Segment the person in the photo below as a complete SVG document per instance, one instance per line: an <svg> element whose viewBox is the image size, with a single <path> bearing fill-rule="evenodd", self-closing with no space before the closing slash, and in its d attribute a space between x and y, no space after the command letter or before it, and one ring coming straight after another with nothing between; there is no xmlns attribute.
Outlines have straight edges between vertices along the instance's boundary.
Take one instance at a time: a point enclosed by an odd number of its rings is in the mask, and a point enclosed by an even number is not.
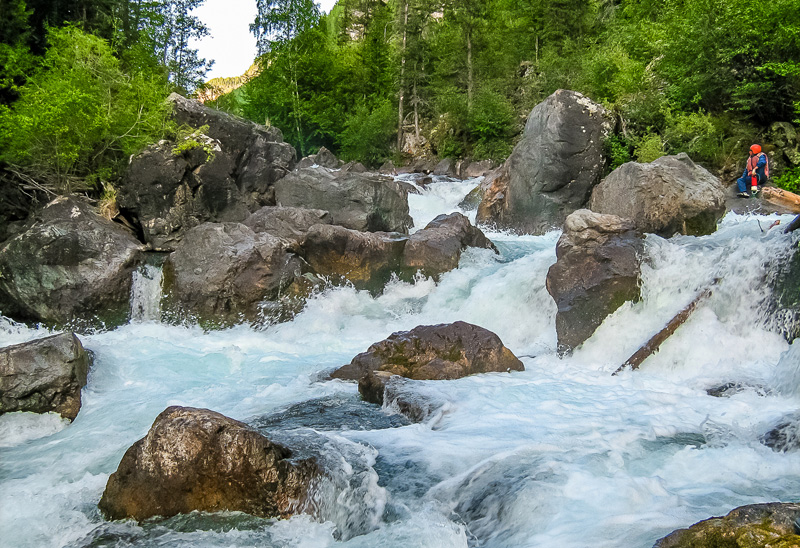
<svg viewBox="0 0 800 548"><path fill-rule="evenodd" d="M769 175L769 169L767 156L762 151L761 146L757 144L753 144L750 148L749 156L746 166L742 175L737 181L739 192L737 196L747 198L751 196L755 196L766 181ZM750 186L750 193L746 192Z"/></svg>

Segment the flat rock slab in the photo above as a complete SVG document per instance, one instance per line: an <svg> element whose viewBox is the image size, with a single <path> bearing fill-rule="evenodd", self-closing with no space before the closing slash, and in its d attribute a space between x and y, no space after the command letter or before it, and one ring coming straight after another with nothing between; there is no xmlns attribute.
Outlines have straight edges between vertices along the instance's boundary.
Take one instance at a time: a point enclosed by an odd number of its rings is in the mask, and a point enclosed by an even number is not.
<svg viewBox="0 0 800 548"><path fill-rule="evenodd" d="M3 348L0 348L0 414L17 411L23 411L39 413L56 412L71 421L77 416L81 405L81 389L86 385L89 368L92 360L90 354L86 351L77 337L71 333L63 333L48 337Z"/></svg>

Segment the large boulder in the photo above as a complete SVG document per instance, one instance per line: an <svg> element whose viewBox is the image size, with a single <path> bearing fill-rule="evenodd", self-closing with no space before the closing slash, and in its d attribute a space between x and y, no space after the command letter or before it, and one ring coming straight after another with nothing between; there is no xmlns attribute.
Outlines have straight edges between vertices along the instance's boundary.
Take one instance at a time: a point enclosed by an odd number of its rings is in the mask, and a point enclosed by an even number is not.
<svg viewBox="0 0 800 548"><path fill-rule="evenodd" d="M772 259L766 270L768 274L768 282L771 287L769 306L771 327L781 333L790 343L800 336L800 252L797 245L787 246L786 253Z"/></svg>
<svg viewBox="0 0 800 548"><path fill-rule="evenodd" d="M374 371L386 372L417 380L441 380L454 379L478 373L517 371L525 370L522 362L505 346L497 335L481 327L461 321L430 326L417 326L413 330L394 333L384 340L371 345L367 351L356 356L351 362L332 373L332 377L349 380L358 380Z"/></svg>
<svg viewBox="0 0 800 548"><path fill-rule="evenodd" d="M209 325L227 325L247 321L258 322L264 320L262 302L277 299L301 274L301 261L288 251L280 239L267 233L256 233L241 223L205 223L186 232L181 244L167 259L164 266L164 285L168 309L182 318L190 318Z"/></svg>
<svg viewBox="0 0 800 548"><path fill-rule="evenodd" d="M457 268L462 251L467 247L479 247L497 250L479 229L471 225L468 219L458 212L448 215L440 215L423 229L409 236L396 232L362 232L335 225L315 225L309 229L301 245L301 254L315 273L335 281L347 281L358 289L366 289L378 293L393 274L406 281L412 280L418 271L433 277Z"/></svg>
<svg viewBox="0 0 800 548"><path fill-rule="evenodd" d="M15 319L57 325L72 323L110 326L125 322L128 315L132 273L142 256L143 246L123 227L102 217L84 200L72 197L59 197L37 212L25 231L8 241L0 250L0 313Z"/></svg>
<svg viewBox="0 0 800 548"><path fill-rule="evenodd" d="M611 214L633 220L638 230L669 237L677 233L691 235L705 235L715 231L717 222L725 214L725 190L719 179L693 162L684 152L674 156L664 156L648 164L629 162L619 167L606 177L592 192L590 208L594 212Z"/></svg>
<svg viewBox="0 0 800 548"><path fill-rule="evenodd" d="M38 413L55 412L72 421L78 414L81 404L81 389L86 385L89 368L92 360L90 354L86 351L77 337L71 333L63 333L36 340L11 346L0 348L0 415L10 412L21 411Z"/></svg>
<svg viewBox="0 0 800 548"><path fill-rule="evenodd" d="M390 278L392 273L400 271L403 251L408 236L399 233L377 232L362 232L335 225L318 224L310 228L302 245L302 255L313 271L336 282L345 281L352 283L355 288L378 292Z"/></svg>
<svg viewBox="0 0 800 548"><path fill-rule="evenodd" d="M282 132L275 126L266 127L205 106L199 102L173 93L169 99L173 104L173 118L179 123L199 128L205 125L209 126L208 134L220 143L224 152L234 158L235 164L234 179L251 211L260 206L274 204L272 185L293 169L296 163L296 150L289 144L284 142Z"/></svg>
<svg viewBox="0 0 800 548"><path fill-rule="evenodd" d="M403 256L403 267L414 272L418 270L427 276L436 276L454 269L458 267L461 254L466 247L476 247L497 250L493 243L485 236L481 230L473 226L465 216L459 213L452 213L448 215L443 214L436 217L423 229L412 234L405 245Z"/></svg>
<svg viewBox="0 0 800 548"><path fill-rule="evenodd" d="M155 516L167 517L196 511L239 511L262 517L287 517L302 510L309 493L309 485L320 473L313 459L293 459L291 450L270 440L245 424L206 409L171 407L160 414L145 437L138 441L127 450L116 472L111 475L99 504L101 510L108 519L132 518L140 521Z"/></svg>
<svg viewBox="0 0 800 548"><path fill-rule="evenodd" d="M295 149L283 141L279 130L261 126L206 107L195 101L173 94L170 98L174 106L173 116L176 121L197 128L208 125L207 135L195 135L181 142L163 141L146 149L133 158L120 183L117 200L122 213L139 223L145 241L158 250L173 250L185 231L204 222L239 222L261 206L275 204L273 183L293 169L295 161Z"/></svg>
<svg viewBox="0 0 800 548"><path fill-rule="evenodd" d="M625 302L639 299L640 256L643 248L642 234L635 230L633 222L613 215L605 215L582 209L571 214L566 219L563 233L558 242L556 250L557 261L549 269L546 280L546 288L557 304L556 326L559 352L569 352L589 338L605 318Z"/></svg>
<svg viewBox="0 0 800 548"><path fill-rule="evenodd" d="M266 232L286 241L294 248L302 242L311 227L317 224L332 224L332 216L328 211L313 209L291 207L265 206L249 216L243 223L257 233Z"/></svg>
<svg viewBox="0 0 800 548"><path fill-rule="evenodd" d="M529 233L540 234L562 225L568 214L585 205L593 188L600 180L605 166L604 141L614 128L613 118L604 108L576 92L565 90L558 90L533 109L529 116L522 138L502 167L499 175L485 193L478 209L478 221Z"/></svg>
<svg viewBox="0 0 800 548"><path fill-rule="evenodd" d="M340 160L336 158L334 154L325 147L323 145L316 154L310 155L303 158L297 163L297 168L303 168L316 166L320 166L332 169L338 168L343 164Z"/></svg>
<svg viewBox="0 0 800 548"><path fill-rule="evenodd" d="M381 231L406 233L413 223L409 215L407 192L399 183L388 177L370 173L334 171L321 167L296 170L279 181L275 185L277 205L322 209L330 212L333 218L333 223L355 230L377 232Z"/></svg>
<svg viewBox="0 0 800 548"><path fill-rule="evenodd" d="M697 523L686 529L679 529L656 542L653 548L676 548L765 547L786 548L800 546L800 537L795 523L800 517L800 504L776 502L743 506L735 509L723 517L714 517Z"/></svg>

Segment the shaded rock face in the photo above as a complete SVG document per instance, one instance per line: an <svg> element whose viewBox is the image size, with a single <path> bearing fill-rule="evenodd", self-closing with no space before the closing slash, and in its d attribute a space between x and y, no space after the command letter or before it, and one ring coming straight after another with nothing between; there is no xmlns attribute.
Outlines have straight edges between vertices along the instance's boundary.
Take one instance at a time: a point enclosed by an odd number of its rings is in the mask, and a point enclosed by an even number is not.
<svg viewBox="0 0 800 548"><path fill-rule="evenodd" d="M680 529L657 541L653 548L717 548L764 547L768 546L786 548L800 545L800 536L796 535L794 523L800 516L800 504L786 503L766 503L738 507L723 517L715 517L697 523L687 529Z"/></svg>
<svg viewBox="0 0 800 548"><path fill-rule="evenodd" d="M549 268L545 286L557 304L556 326L559 352L569 352L589 338L605 318L625 302L639 299L640 256L643 248L642 234L635 230L633 222L613 215L602 215L582 208L568 216L556 249L557 261Z"/></svg>
<svg viewBox="0 0 800 548"><path fill-rule="evenodd" d="M45 204L49 201L45 192L36 190L22 189L26 184L21 177L9 170L0 168L0 243L18 234L24 227L25 222L37 203Z"/></svg>
<svg viewBox="0 0 800 548"><path fill-rule="evenodd" d="M412 422L421 422L426 420L446 404L446 400L436 395L430 393L422 383L393 374L387 371L370 371L358 380L359 393L364 401L387 407L397 411Z"/></svg>
<svg viewBox="0 0 800 548"><path fill-rule="evenodd" d="M780 333L790 342L800 336L800 253L796 244L788 247L787 253L783 256L775 258L766 269L768 273L768 282L772 289L770 296L771 301L769 304L771 328Z"/></svg>
<svg viewBox="0 0 800 548"><path fill-rule="evenodd" d="M429 326L419 326L409 331L396 332L383 341L371 345L367 351L356 356L351 362L332 373L332 377L357 381L372 371L382 371L417 380L437 380L454 379L478 373L517 371L525 370L522 362L505 346L497 335L488 330L469 323L459 321L454 323Z"/></svg>
<svg viewBox="0 0 800 548"><path fill-rule="evenodd" d="M607 213L634 220L637 229L643 232L654 233L664 237L670 237L677 233L689 235L703 235L715 232L717 223L725 213L725 191L718 178L693 162L684 152L674 156L662 157L649 164L630 162L622 165L606 177L592 192L590 209L599 213Z"/></svg>
<svg viewBox="0 0 800 548"><path fill-rule="evenodd" d="M92 360L90 354L86 351L77 337L70 332L52 336L16 345L0 348L0 415L9 412L22 411L38 413L55 412L72 421L78 414L81 404L81 389L86 385L89 368Z"/></svg>
<svg viewBox="0 0 800 548"><path fill-rule="evenodd" d="M465 216L459 213L454 213L447 215L439 215L434 219L423 229L411 235L405 246L403 256L403 266L415 272L418 270L427 276L436 276L454 269L458 267L461 254L466 247L476 247L497 250L493 243L485 236L481 230L473 226Z"/></svg>
<svg viewBox="0 0 800 548"><path fill-rule="evenodd" d="M194 148L176 155L176 143L165 141L150 147L132 159L118 189L117 200L122 212L139 222L144 240L157 250L173 250L187 229L208 221L224 222L241 221L261 206L274 204L273 183L294 168L295 150L283 140L279 130L254 124L206 107L197 102L173 94L170 98L174 106L173 116L176 121L196 127L209 125L209 136L200 138L213 153L210 160L203 147Z"/></svg>
<svg viewBox="0 0 800 548"><path fill-rule="evenodd" d="M311 227L316 224L332 224L332 217L330 213L324 210L288 207L265 206L249 216L243 223L257 233L265 232L287 241L295 249L305 237Z"/></svg>
<svg viewBox="0 0 800 548"><path fill-rule="evenodd" d="M356 288L379 292L394 273L402 280L411 280L418 271L427 276L438 276L457 267L462 251L467 247L479 247L497 250L479 229L471 225L466 217L458 213L448 215L440 215L423 229L409 236L395 232L361 232L334 225L317 225L310 228L302 245L302 255L316 274L352 283Z"/></svg>
<svg viewBox="0 0 800 548"><path fill-rule="evenodd" d="M79 198L59 197L36 214L26 230L6 243L0 250L0 310L4 315L20 320L40 322L50 325L62 325L70 322L112 325L122 323L127 320L132 273L142 256L142 246L127 230L97 214L89 204Z"/></svg>
<svg viewBox="0 0 800 548"><path fill-rule="evenodd" d="M562 225L568 215L586 204L592 189L600 180L605 164L603 145L605 139L613 129L612 117L604 108L574 91L558 90L532 110L527 121L523 136L503 166L499 175L485 193L478 209L478 221L527 233L540 234Z"/></svg>
<svg viewBox="0 0 800 548"><path fill-rule="evenodd" d="M176 311L180 317L193 317L202 322L223 325L238 323L243 320L259 321L262 301L276 299L280 292L288 288L301 273L301 263L297 257L287 252L281 240L267 233L256 233L244 225L237 223L206 223L186 232L180 245L168 258L164 266L164 285L168 307Z"/></svg>
<svg viewBox="0 0 800 548"><path fill-rule="evenodd" d="M408 236L399 233L377 232L361 232L336 225L324 225L318 224L310 228L302 245L302 256L316 274L331 278L335 281L349 281L356 288L378 292L390 278L393 272L399 271L403 252Z"/></svg>
<svg viewBox="0 0 800 548"><path fill-rule="evenodd" d="M167 517L194 511L240 511L262 517L287 517L302 510L311 482L320 474L313 459L291 460L292 454L290 450L273 442L245 424L205 409L170 407L160 414L145 437L130 447L123 457L116 472L111 475L99 504L100 509L108 519L132 518L140 521L155 516Z"/></svg>
<svg viewBox="0 0 800 548"><path fill-rule="evenodd" d="M279 180L275 186L277 205L322 209L330 212L333 218L333 224L340 225L354 230L376 232L382 231L407 233L413 223L409 215L407 193L400 184L388 177L375 174L333 171L321 167L300 169Z"/></svg>

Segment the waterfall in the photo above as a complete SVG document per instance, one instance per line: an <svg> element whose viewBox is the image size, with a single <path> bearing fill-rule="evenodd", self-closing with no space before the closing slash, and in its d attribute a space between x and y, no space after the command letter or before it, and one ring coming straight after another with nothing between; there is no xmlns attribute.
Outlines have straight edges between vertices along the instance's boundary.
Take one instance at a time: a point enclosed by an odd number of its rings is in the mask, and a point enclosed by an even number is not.
<svg viewBox="0 0 800 548"><path fill-rule="evenodd" d="M162 268L146 263L133 272L130 301L131 321L136 322L159 321L161 317L162 277Z"/></svg>

